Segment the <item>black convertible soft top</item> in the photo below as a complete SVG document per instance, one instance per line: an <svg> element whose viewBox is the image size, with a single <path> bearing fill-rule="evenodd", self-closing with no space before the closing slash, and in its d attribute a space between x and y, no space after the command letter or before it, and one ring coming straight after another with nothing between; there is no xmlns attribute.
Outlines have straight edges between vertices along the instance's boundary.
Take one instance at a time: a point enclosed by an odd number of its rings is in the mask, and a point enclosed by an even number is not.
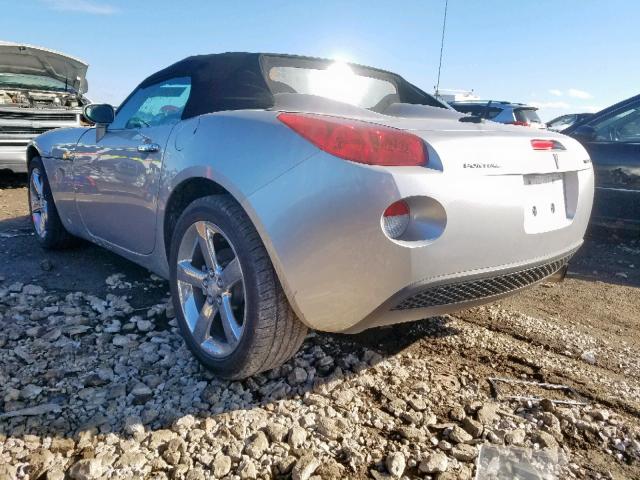
<svg viewBox="0 0 640 480"><path fill-rule="evenodd" d="M143 88L171 78L184 77L191 77L191 93L182 115L183 119L217 111L251 109L267 109L275 106L274 95L282 92L277 82L270 81L266 72L273 66L285 66L324 69L334 62L331 60L291 55L261 53L230 52L226 53L191 56L177 62L145 79L138 88ZM446 108L437 100L395 74L386 71L354 64L348 64L357 74L381 79L392 82L397 87L397 102L436 106Z"/></svg>

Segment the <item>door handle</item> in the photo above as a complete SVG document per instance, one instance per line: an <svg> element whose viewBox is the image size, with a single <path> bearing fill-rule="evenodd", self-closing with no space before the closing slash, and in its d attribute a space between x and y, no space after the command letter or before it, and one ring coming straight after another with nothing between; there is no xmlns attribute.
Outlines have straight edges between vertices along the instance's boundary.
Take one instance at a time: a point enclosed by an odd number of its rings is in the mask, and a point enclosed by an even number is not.
<svg viewBox="0 0 640 480"><path fill-rule="evenodd" d="M147 153L156 152L160 150L160 146L158 144L154 143L147 143L139 145L138 144L137 150L140 152Z"/></svg>

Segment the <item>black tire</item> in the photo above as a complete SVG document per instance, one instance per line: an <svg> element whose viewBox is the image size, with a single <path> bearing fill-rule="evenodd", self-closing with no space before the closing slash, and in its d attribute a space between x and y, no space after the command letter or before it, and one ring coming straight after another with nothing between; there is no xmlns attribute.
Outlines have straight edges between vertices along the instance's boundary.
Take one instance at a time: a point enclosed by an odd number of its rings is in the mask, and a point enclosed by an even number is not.
<svg viewBox="0 0 640 480"><path fill-rule="evenodd" d="M29 204L31 222L36 238L42 247L46 249L63 249L72 247L78 245L78 238L70 235L63 225L57 210L43 163L40 157L34 157L29 164L29 182L28 186ZM34 222L34 215L32 209L33 204L32 199L32 184L34 172L38 172L41 180L43 198L46 203L47 212L46 219L41 230L37 228Z"/></svg>
<svg viewBox="0 0 640 480"><path fill-rule="evenodd" d="M221 377L229 379L241 379L279 366L292 357L300 347L306 335L307 329L292 311L266 250L252 222L237 202L228 195L215 195L198 199L189 205L179 218L172 237L170 255L170 286L179 327L188 347L203 365ZM245 288L244 324L242 336L232 352L224 358L212 356L195 341L185 319L179 300L177 274L178 252L183 237L191 225L201 221L212 222L223 232L233 246L242 270Z"/></svg>

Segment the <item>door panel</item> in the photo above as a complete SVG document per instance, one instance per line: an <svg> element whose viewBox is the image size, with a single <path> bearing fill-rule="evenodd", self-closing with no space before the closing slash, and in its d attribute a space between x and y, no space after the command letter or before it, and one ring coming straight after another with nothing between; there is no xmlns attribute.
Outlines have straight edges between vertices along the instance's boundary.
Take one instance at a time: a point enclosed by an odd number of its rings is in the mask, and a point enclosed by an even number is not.
<svg viewBox="0 0 640 480"><path fill-rule="evenodd" d="M609 142L590 142L585 144L593 162L595 173L596 189L594 201L593 217L603 220L620 220L633 223L640 222L640 144Z"/></svg>
<svg viewBox="0 0 640 480"><path fill-rule="evenodd" d="M96 131L84 136L82 142L77 146L74 164L74 175L76 180L75 199L77 209L87 231L93 236L138 254L150 254L155 246L156 204L164 151L173 128L180 120L185 106L190 96L191 85L189 76L169 79L136 89L118 110L113 121L101 139L97 140Z"/></svg>
<svg viewBox="0 0 640 480"><path fill-rule="evenodd" d="M102 139L94 145L78 145L74 162L74 170L76 182L76 206L86 228L91 235L139 254L148 254L154 249L155 237L156 203L163 153L173 125L162 125L135 130L129 129L108 131ZM148 146L156 143L160 149L154 151L139 151L139 147Z"/></svg>
<svg viewBox="0 0 640 480"><path fill-rule="evenodd" d="M593 130L593 139L584 143L594 164L596 188L594 202L593 217L601 220L626 222L640 224L640 104L632 102L588 123Z"/></svg>

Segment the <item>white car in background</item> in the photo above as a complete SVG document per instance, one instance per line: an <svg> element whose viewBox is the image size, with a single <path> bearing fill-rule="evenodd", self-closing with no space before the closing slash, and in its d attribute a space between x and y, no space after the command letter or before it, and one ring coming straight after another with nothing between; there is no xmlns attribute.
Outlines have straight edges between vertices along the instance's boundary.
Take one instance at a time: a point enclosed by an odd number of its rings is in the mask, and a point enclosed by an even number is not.
<svg viewBox="0 0 640 480"><path fill-rule="evenodd" d="M27 172L26 155L27 144L32 138L55 128L80 126L83 105L90 103L83 95L87 91L86 73L88 65L82 61L64 54L43 48L15 43L0 42L0 170L7 169L17 172Z"/></svg>
<svg viewBox="0 0 640 480"><path fill-rule="evenodd" d="M505 101L487 100L463 100L459 101L450 102L450 104L455 110L485 119L500 123L521 126L526 126L541 129L546 129L546 125L539 117L537 113L537 108L529 105Z"/></svg>

